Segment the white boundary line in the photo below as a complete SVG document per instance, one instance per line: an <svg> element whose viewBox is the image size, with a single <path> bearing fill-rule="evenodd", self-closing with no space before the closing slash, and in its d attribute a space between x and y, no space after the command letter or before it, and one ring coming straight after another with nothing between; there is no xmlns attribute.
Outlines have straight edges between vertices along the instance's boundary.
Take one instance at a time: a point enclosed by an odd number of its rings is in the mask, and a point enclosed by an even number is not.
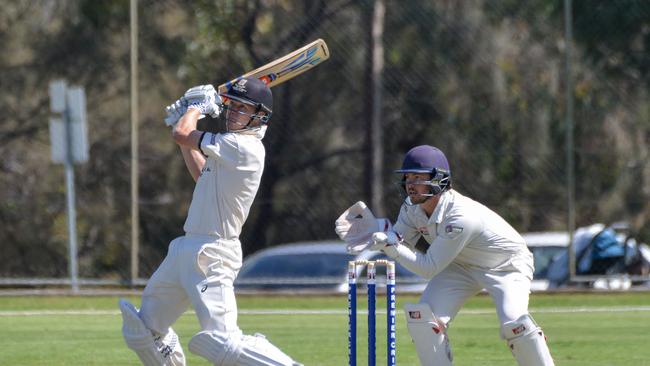
<svg viewBox="0 0 650 366"><path fill-rule="evenodd" d="M546 308L532 308L529 312L538 314L551 313L567 314L578 313L609 313L632 312L646 312L650 311L650 306L617 306L613 307L568 307ZM75 316L79 315L96 316L105 315L114 316L120 314L119 310L27 310L25 311L0 311L0 317L31 316L57 316L70 315ZM238 311L239 314L246 315L348 315L347 310L325 309L315 309L311 310L301 309L244 309ZM461 310L459 314L482 315L494 314L496 311L492 308L484 308L480 309L473 309ZM193 315L194 311L188 311L183 315ZM386 310L378 310L378 314L385 314ZM367 311L361 309L360 314L367 314Z"/></svg>

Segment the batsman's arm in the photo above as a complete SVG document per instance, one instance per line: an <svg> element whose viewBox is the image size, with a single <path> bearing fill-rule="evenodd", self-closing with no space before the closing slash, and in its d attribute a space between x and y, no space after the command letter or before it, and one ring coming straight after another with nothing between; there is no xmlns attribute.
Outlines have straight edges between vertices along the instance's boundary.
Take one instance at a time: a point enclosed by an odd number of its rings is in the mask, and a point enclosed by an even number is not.
<svg viewBox="0 0 650 366"><path fill-rule="evenodd" d="M203 132L197 130L197 122L201 114L199 110L194 108L187 109L187 111L173 128L172 133L174 141L179 145L198 150L198 145Z"/></svg>
<svg viewBox="0 0 650 366"><path fill-rule="evenodd" d="M199 144L203 132L196 129L197 122L201 114L196 108L190 108L172 129L173 140L180 146L184 161L188 170L196 182L205 163L205 158L199 150Z"/></svg>
<svg viewBox="0 0 650 366"><path fill-rule="evenodd" d="M181 152L186 166L188 170L195 182L197 181L205 164L206 161L204 156L198 151L184 146L180 146Z"/></svg>

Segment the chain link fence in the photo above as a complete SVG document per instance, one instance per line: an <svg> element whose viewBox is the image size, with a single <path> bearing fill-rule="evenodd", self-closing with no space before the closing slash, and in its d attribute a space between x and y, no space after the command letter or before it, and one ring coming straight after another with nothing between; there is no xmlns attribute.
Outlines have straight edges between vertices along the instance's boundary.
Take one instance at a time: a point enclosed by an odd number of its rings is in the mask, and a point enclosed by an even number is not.
<svg viewBox="0 0 650 366"><path fill-rule="evenodd" d="M326 41L331 52L330 61L274 89L274 114L266 137L267 159L263 181L242 236L245 256L266 247L297 241L334 239L333 220L354 201L372 202L374 210L394 220L402 200L395 183L404 152L418 144L431 144L443 149L450 161L455 189L493 208L521 232L567 232L575 212L574 228L616 225L615 256L601 262L593 235L562 266L566 275L554 284L567 285L570 265L591 284L602 276L633 276L634 281L649 280L641 243L650 241L649 84L650 2L628 0L581 2L539 0L529 2L349 0L331 1L139 1L139 213L140 242L138 280L130 279L130 243L129 10L127 2L76 1L13 3L0 16L0 37L8 51L0 57L0 104L9 116L1 125L0 238L4 244L0 272L4 284L67 284L67 244L63 168L49 162L47 82L60 76L87 89L90 161L76 168L80 285L144 283L164 257L168 243L181 232L194 185L162 121L164 108L192 85L209 82L217 85L320 37ZM568 3L572 9L571 34L567 34L564 10ZM219 121L204 121L202 128L216 129Z"/></svg>

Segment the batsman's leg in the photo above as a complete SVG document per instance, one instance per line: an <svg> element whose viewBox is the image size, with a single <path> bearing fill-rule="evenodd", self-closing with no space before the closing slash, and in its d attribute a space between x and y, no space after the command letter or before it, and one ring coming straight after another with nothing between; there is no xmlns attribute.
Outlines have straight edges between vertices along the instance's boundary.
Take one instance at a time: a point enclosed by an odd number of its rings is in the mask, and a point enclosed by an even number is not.
<svg viewBox="0 0 650 366"><path fill-rule="evenodd" d="M232 245L225 243L204 244L198 252L197 260L188 263L188 267L194 264L195 271L184 273L183 278L184 287L190 298L201 326L202 330L189 341L189 351L207 359L215 365L222 366L293 366L299 364L272 344L262 335L249 336L243 335L237 324L237 307L233 284L234 279L239 268L241 260L239 242Z"/></svg>
<svg viewBox="0 0 650 366"><path fill-rule="evenodd" d="M190 351L207 359L217 366L233 366L237 365L248 366L299 366L300 364L294 361L287 355L268 341L263 335L257 334L253 336L226 334L215 331L203 331L194 336L190 341L189 346Z"/></svg>
<svg viewBox="0 0 650 366"><path fill-rule="evenodd" d="M126 300L120 299L119 306L122 313L123 321L122 332L127 345L130 348L137 354L144 366L185 366L185 357L177 335L172 328L168 328L166 334L156 334L147 328L141 319L137 309Z"/></svg>

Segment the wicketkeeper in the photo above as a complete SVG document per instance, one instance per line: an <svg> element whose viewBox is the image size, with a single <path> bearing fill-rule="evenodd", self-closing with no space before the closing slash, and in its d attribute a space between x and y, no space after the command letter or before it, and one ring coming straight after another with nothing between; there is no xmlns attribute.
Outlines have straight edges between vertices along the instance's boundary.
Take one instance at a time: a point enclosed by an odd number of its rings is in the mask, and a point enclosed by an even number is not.
<svg viewBox="0 0 650 366"><path fill-rule="evenodd" d="M405 308L408 330L415 344L420 362L423 366L452 366L452 354L447 335L447 329L463 304L471 297L485 289L495 303L502 335L520 366L550 366L554 364L547 345L545 336L528 311L530 287L533 273L533 257L521 235L497 214L485 206L453 190L449 164L442 150L424 144L411 149L405 156L401 169L395 171L401 176L401 185L407 197L401 208L396 224L392 228L388 219L376 219L363 202L358 202L343 213L336 221L336 232L347 244L350 251L380 250L411 271L430 280L418 304L407 304ZM425 254L414 248L420 238L424 238L430 245Z"/></svg>
<svg viewBox="0 0 650 366"><path fill-rule="evenodd" d="M233 283L242 264L242 251L239 236L259 186L264 166L265 150L262 142L272 110L273 102L271 90L262 82L254 78L245 78L232 85L225 94L218 95L212 84L192 87L175 103L168 107L165 122L173 127L173 139L179 145L186 165L196 184L184 228L185 235L175 239L170 243L167 256L148 282L142 296L142 302L140 311L123 299L119 303L123 318L122 332L127 344L146 366L185 365L185 357L179 340L171 326L191 303L195 311L202 330L189 341L189 350L207 359L215 365L226 366L242 365L287 366L299 365L259 334L252 336L243 335L237 324L237 311ZM218 116L226 109L227 132L214 134L197 130L197 120L205 115Z"/></svg>

